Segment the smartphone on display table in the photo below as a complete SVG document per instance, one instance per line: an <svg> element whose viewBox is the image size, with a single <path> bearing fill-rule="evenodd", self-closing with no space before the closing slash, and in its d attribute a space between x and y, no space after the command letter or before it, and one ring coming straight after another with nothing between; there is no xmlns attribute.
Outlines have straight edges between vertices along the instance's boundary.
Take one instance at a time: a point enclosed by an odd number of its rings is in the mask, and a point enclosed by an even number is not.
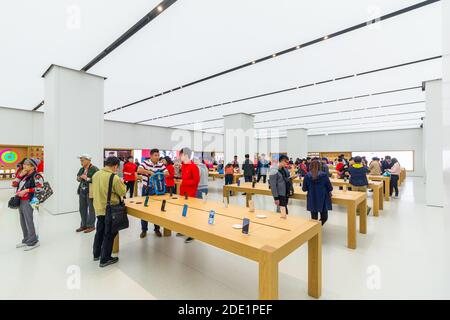
<svg viewBox="0 0 450 320"><path fill-rule="evenodd" d="M208 224L212 225L213 224L214 224L215 211L213 210L211 210L209 214Z"/></svg>
<svg viewBox="0 0 450 320"><path fill-rule="evenodd" d="M164 200L166 199L162 200L161 211L165 212L163 211L165 211L166 200Z"/></svg>
<svg viewBox="0 0 450 320"><path fill-rule="evenodd" d="M187 216L188 205L186 203L183 207L182 216L185 217Z"/></svg>
<svg viewBox="0 0 450 320"><path fill-rule="evenodd" d="M148 206L149 196L147 196L145 197L144 206L147 207Z"/></svg>
<svg viewBox="0 0 450 320"><path fill-rule="evenodd" d="M185 200L188 200L188 194L186 191L184 194Z"/></svg>
<svg viewBox="0 0 450 320"><path fill-rule="evenodd" d="M250 221L248 218L244 218L243 220L242 229L242 233L248 235L249 231L249 227Z"/></svg>

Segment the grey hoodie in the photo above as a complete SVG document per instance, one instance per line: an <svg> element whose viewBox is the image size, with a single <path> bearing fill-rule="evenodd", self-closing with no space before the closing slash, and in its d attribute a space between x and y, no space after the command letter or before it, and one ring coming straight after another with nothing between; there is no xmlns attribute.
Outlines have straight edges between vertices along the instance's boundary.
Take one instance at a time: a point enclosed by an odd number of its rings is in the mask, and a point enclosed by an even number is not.
<svg viewBox="0 0 450 320"><path fill-rule="evenodd" d="M207 189L208 187L208 169L205 164L201 163L197 164L197 165L199 169L200 177L199 186L198 184L198 189Z"/></svg>

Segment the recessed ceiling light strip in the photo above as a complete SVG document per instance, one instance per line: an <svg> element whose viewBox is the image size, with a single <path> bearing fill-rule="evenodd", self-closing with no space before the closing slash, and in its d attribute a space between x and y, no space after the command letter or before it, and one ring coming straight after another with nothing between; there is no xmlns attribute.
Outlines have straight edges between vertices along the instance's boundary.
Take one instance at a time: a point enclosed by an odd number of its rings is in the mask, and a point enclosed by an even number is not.
<svg viewBox="0 0 450 320"><path fill-rule="evenodd" d="M427 0L382 16L356 25L322 37L313 40L284 50L243 64L235 67L200 79L166 91L163 93L169 93L180 88L184 88L209 80L235 71L247 67L252 66L256 64L270 59L277 58L282 55L295 51L332 38L372 25L378 22L390 19L397 16L432 4L441 0ZM117 108L112 109L104 113L109 113L121 110L154 98L161 95L161 94L150 96Z"/></svg>

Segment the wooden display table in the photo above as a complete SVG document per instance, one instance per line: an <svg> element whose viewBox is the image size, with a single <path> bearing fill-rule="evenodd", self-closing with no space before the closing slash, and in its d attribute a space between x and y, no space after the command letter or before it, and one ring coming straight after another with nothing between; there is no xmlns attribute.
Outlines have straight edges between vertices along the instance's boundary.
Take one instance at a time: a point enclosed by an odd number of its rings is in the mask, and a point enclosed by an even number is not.
<svg viewBox="0 0 450 320"><path fill-rule="evenodd" d="M399 186L401 186L405 180L406 178L406 170L405 168L401 168L401 170L399 178Z"/></svg>
<svg viewBox="0 0 450 320"><path fill-rule="evenodd" d="M367 175L368 179L374 181L383 181L384 183L384 191L385 201L390 201L390 177L382 176L381 174L380 176L376 175Z"/></svg>
<svg viewBox="0 0 450 320"><path fill-rule="evenodd" d="M360 208L360 212L366 212L367 200L367 195L361 192L345 191L333 191L332 203L347 207L347 247L355 250L357 245L356 228L356 219L357 215L356 212L358 207ZM247 205L249 200L251 200L253 194L272 196L272 193L267 184L256 183L255 188L252 188L252 183L242 183L239 187L235 184L223 186L223 196L229 200L229 191L242 192L246 193ZM367 234L367 215L362 213L359 217L360 226L359 227L359 232L363 234ZM290 198L295 199L306 200L306 192L303 192L300 187L294 187L294 195Z"/></svg>
<svg viewBox="0 0 450 320"><path fill-rule="evenodd" d="M322 283L322 256L321 247L322 229L319 222L289 215L286 219L281 219L279 214L267 211L258 210L254 213L250 213L246 207L231 205L225 208L223 202L211 201L204 202L202 199L178 197L170 199L168 195L162 196L151 196L148 203L148 207L144 207L144 196L125 200L129 215L164 227L164 235L169 236L171 231L175 231L235 254L250 259L259 263L259 299L278 299L278 266L279 262L303 244L308 242L308 294L313 297L319 298L321 294ZM240 229L234 229L233 224L241 224L244 217L251 219L249 235L244 235ZM208 224L209 212L212 208L216 212L213 226ZM189 205L187 217L182 217L182 207L185 203ZM114 245L114 253L119 251L119 236L117 236ZM165 212L160 211L162 198L167 200ZM256 218L256 214L263 214L267 216L264 220Z"/></svg>
<svg viewBox="0 0 450 320"><path fill-rule="evenodd" d="M224 179L225 175L226 174L218 173L217 171L213 171L208 173L208 176L213 178L214 181L217 178ZM237 183L237 180L243 177L243 174L241 173L234 173L233 178L233 182L234 184Z"/></svg>
<svg viewBox="0 0 450 320"><path fill-rule="evenodd" d="M374 216L379 216L379 209L384 210L383 191L383 183L379 181L369 181L368 189L373 190L373 205L372 207ZM343 187L345 189L352 187L348 181L346 182L342 179L331 178L330 181L333 186ZM300 177L293 179L293 183L302 183L303 178Z"/></svg>

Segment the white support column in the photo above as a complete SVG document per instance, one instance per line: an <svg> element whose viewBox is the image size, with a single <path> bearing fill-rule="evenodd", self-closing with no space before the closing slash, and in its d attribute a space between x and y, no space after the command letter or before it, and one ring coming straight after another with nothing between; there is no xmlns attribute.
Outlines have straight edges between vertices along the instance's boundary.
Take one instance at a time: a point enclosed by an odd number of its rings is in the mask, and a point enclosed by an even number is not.
<svg viewBox="0 0 450 320"><path fill-rule="evenodd" d="M307 146L308 141L307 134L307 129L287 129L287 150L288 156L292 158L294 161L298 158L306 158L308 153Z"/></svg>
<svg viewBox="0 0 450 320"><path fill-rule="evenodd" d="M224 115L224 157L225 163L233 161L234 156L237 155L239 163L243 163L245 154L249 154L252 161L257 149L255 136L254 123L254 117L255 116L243 113L236 113L238 114Z"/></svg>
<svg viewBox="0 0 450 320"><path fill-rule="evenodd" d="M104 132L103 126L104 122L104 78L102 77L55 65L53 65L44 73L45 85L44 141L44 148L45 178L52 186L54 194L45 204L44 208L52 214L60 214L78 211L78 198L76 194L77 186L76 175L80 167L80 162L76 157L85 152L92 156L92 163L101 168L103 164Z"/></svg>
<svg viewBox="0 0 450 320"><path fill-rule="evenodd" d="M443 149L444 137L442 95L442 80L433 80L425 83L426 99L426 115L424 125L425 129L424 134L424 145L426 145L425 162L426 176L425 180L426 186L426 204L429 206L435 206L442 207L444 204L444 190L443 167Z"/></svg>
<svg viewBox="0 0 450 320"><path fill-rule="evenodd" d="M443 74L442 95L443 117L444 129L443 138L444 174L444 181L446 188L446 206L450 203L450 196L450 0L443 0L442 3L443 45Z"/></svg>

